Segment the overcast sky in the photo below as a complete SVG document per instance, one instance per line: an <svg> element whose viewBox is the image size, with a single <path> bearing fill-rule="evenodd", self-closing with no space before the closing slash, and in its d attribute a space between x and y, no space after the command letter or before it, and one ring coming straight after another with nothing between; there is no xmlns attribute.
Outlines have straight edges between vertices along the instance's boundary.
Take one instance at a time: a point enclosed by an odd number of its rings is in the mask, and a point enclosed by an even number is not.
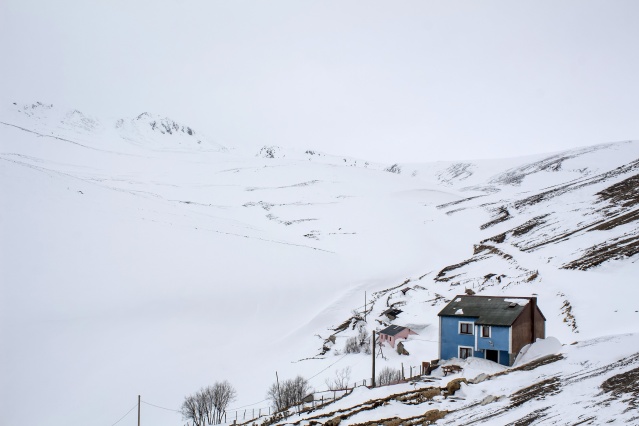
<svg viewBox="0 0 639 426"><path fill-rule="evenodd" d="M4 102L48 101L102 116L130 116L145 111L166 115L214 137L227 145L268 144L319 150L386 162L486 158L513 156L605 142L639 138L639 1L372 1L241 1L139 1L1 0L0 5L0 99Z"/></svg>

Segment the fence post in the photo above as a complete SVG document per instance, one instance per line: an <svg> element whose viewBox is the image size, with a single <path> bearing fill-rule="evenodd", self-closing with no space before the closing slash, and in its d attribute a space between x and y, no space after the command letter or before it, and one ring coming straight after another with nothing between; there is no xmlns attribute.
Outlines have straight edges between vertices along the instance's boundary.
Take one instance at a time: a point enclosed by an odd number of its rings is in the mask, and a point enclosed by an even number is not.
<svg viewBox="0 0 639 426"><path fill-rule="evenodd" d="M244 411L243 420L247 419L246 418L246 408Z"/></svg>

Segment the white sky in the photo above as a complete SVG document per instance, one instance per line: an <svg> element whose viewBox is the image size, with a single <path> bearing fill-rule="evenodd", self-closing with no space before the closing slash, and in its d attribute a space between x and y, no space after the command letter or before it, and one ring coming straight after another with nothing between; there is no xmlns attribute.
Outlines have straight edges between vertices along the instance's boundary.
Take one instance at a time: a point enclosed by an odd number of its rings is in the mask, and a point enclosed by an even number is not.
<svg viewBox="0 0 639 426"><path fill-rule="evenodd" d="M130 116L145 111L166 115L215 137L227 145L270 144L318 150L387 162L504 157L604 142L639 138L639 25L639 2L633 1L298 1L168 1L55 1L1 0L0 5L0 101L57 103L97 115Z"/></svg>

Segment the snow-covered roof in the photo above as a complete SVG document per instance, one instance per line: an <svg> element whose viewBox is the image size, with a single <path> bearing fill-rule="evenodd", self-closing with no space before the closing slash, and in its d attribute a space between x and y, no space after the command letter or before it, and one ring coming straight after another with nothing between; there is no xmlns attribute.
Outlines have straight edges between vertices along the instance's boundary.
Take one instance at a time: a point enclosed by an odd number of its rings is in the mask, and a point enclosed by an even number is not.
<svg viewBox="0 0 639 426"><path fill-rule="evenodd" d="M391 336L393 336L399 333L405 329L406 327L396 325L392 325L379 332L381 333L379 334L385 334Z"/></svg>
<svg viewBox="0 0 639 426"><path fill-rule="evenodd" d="M531 298L527 297L507 297L479 296L475 295L471 296L460 295L455 297L449 304L440 311L439 316L455 316L472 317L477 318L475 324L482 325L509 326L514 322L524 309L526 305L530 302Z"/></svg>
<svg viewBox="0 0 639 426"><path fill-rule="evenodd" d="M380 314L380 316L383 315L391 315L396 316L403 312L402 310L393 308L390 308Z"/></svg>

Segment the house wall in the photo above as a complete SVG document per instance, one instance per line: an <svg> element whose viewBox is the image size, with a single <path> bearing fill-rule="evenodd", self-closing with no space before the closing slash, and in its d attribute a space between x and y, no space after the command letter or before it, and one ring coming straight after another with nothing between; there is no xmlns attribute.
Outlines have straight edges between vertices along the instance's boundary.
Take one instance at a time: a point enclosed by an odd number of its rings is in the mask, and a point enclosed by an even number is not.
<svg viewBox="0 0 639 426"><path fill-rule="evenodd" d="M394 341L392 340L392 336L387 335L382 333L379 334L380 340L380 345L384 346L384 343L387 343L394 347Z"/></svg>
<svg viewBox="0 0 639 426"><path fill-rule="evenodd" d="M477 325L476 328L476 332L478 335L477 344L477 348L481 350L489 349L494 350L506 351L508 354L509 348L509 327L501 326L491 326L491 338L485 338L481 337L481 326Z"/></svg>
<svg viewBox="0 0 639 426"><path fill-rule="evenodd" d="M391 336L386 334L380 333L380 344L383 345L385 344L383 343L388 343L393 349L395 346L396 336Z"/></svg>
<svg viewBox="0 0 639 426"><path fill-rule="evenodd" d="M473 335L459 334L459 322L475 322L477 318L461 317L450 317L444 316L440 318L440 357L442 360L459 357L459 346L473 347L473 356L479 358L485 358L485 350L488 349L499 351L499 363L506 366L511 365L511 357L509 353L509 345L510 331L509 327L491 326L491 338L485 338L481 337L481 330L479 324L473 327Z"/></svg>
<svg viewBox="0 0 639 426"><path fill-rule="evenodd" d="M413 331L407 328L393 336L385 335L387 334L380 333L380 339L382 342L388 342L393 349L395 345L395 344L398 339L407 339L408 336L412 334L418 334Z"/></svg>
<svg viewBox="0 0 639 426"><path fill-rule="evenodd" d="M515 321L512 327L512 347L510 365L512 364L522 348L526 345L532 343L539 338L545 338L545 322L538 308L535 308L535 313L534 317L535 325L535 336L532 335L532 318L531 311L532 307L531 303L528 303L520 315Z"/></svg>
<svg viewBox="0 0 639 426"><path fill-rule="evenodd" d="M459 322L475 322L477 318L467 317L454 317L442 316L440 319L441 328L440 329L440 358L443 360L459 356L459 346L475 347L476 327L473 326L474 333L471 335L459 334ZM483 358L485 354L481 351L473 351L473 356Z"/></svg>

